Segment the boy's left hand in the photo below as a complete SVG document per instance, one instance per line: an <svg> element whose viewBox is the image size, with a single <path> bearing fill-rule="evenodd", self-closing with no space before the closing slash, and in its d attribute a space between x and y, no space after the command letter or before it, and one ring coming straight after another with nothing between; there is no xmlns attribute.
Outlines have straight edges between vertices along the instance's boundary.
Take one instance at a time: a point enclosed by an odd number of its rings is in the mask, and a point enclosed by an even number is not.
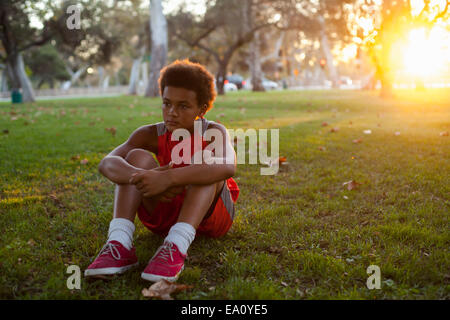
<svg viewBox="0 0 450 320"><path fill-rule="evenodd" d="M166 172L161 170L150 169L152 170L147 170L133 174L130 180L130 184L134 184L144 197L151 197L160 194L165 191L171 186L169 180L166 176Z"/></svg>

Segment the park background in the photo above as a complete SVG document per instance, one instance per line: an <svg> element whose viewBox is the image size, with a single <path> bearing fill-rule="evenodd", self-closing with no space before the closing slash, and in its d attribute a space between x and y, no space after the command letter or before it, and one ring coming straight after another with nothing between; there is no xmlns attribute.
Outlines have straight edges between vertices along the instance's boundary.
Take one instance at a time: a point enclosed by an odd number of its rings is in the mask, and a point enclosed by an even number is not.
<svg viewBox="0 0 450 320"><path fill-rule="evenodd" d="M141 289L148 286L135 271L109 282L82 282L81 290L68 290L66 268L74 263L84 270L104 243L112 210L114 186L97 172L98 162L115 147L124 142L137 127L162 120L157 80L161 67L183 57L203 64L215 75L218 98L207 117L231 128L280 128L281 171L275 176L260 176L259 165L238 165L235 178L241 188L235 222L228 236L217 240L197 239L192 246L187 266L179 281L194 287L175 296L180 299L449 299L449 214L450 40L448 1L314 0L116 1L5 1L0 2L0 206L0 268L0 297L8 299L142 299ZM135 240L142 269L161 241L138 223ZM378 265L381 271L381 290L371 290L366 287L367 266Z"/></svg>

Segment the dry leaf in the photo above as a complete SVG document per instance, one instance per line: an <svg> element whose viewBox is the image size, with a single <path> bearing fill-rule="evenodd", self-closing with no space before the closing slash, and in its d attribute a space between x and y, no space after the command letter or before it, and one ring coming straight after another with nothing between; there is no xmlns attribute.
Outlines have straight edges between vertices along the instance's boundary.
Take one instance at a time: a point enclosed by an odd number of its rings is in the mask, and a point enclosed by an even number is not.
<svg viewBox="0 0 450 320"><path fill-rule="evenodd" d="M323 128L324 126L328 126L328 123L327 122L323 122L322 124Z"/></svg>
<svg viewBox="0 0 450 320"><path fill-rule="evenodd" d="M84 158L84 159L80 161L81 162L79 163L84 165L88 163L88 159Z"/></svg>
<svg viewBox="0 0 450 320"><path fill-rule="evenodd" d="M330 132L335 132L339 131L339 128L338 127L334 127L330 129Z"/></svg>
<svg viewBox="0 0 450 320"><path fill-rule="evenodd" d="M279 159L279 163L281 164L287 161L287 158L283 156L280 156Z"/></svg>
<svg viewBox="0 0 450 320"><path fill-rule="evenodd" d="M347 189L349 190L353 190L354 189L359 185L361 185L361 183L359 183L353 180L349 180L351 181L345 182L344 181L343 186L347 185Z"/></svg>
<svg viewBox="0 0 450 320"><path fill-rule="evenodd" d="M109 131L112 135L114 137L115 137L117 130L115 127L110 127L112 128L105 128L105 131Z"/></svg>
<svg viewBox="0 0 450 320"><path fill-rule="evenodd" d="M356 139L355 138L352 142L356 144L357 143L361 143L362 141L362 139L360 138Z"/></svg>
<svg viewBox="0 0 450 320"><path fill-rule="evenodd" d="M441 136L449 136L449 132L447 131L443 131L445 132L441 132L440 135Z"/></svg>
<svg viewBox="0 0 450 320"><path fill-rule="evenodd" d="M322 146L320 146L317 148L321 151L324 151L326 149Z"/></svg>
<svg viewBox="0 0 450 320"><path fill-rule="evenodd" d="M78 154L76 155L71 157L71 160L79 160L80 159L80 155Z"/></svg>
<svg viewBox="0 0 450 320"><path fill-rule="evenodd" d="M151 285L148 289L146 287L142 291L142 296L149 298L156 298L164 300L174 300L169 294L175 293L189 289L194 287L190 285L179 284L170 282L164 279Z"/></svg>

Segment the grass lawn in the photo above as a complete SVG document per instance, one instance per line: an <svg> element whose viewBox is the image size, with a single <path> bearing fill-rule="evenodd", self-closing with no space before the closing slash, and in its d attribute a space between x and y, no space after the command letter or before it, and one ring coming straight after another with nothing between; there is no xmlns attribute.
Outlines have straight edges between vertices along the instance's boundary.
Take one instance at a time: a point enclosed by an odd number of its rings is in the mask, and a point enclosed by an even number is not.
<svg viewBox="0 0 450 320"><path fill-rule="evenodd" d="M399 91L397 100L381 100L375 92L341 91L285 91L261 93L237 92L219 98L207 118L220 121L229 128L280 128L280 155L287 157L289 165L274 176L260 176L260 165L239 165L235 178L241 188L234 225L223 239L197 238L191 246L186 268L178 282L193 285L194 289L176 294L179 299L450 299L449 224L450 200L450 137L440 133L450 131L450 90L435 90L425 92ZM107 283L101 280L89 282L82 278L81 290L69 290L66 286L66 267L72 264L80 265L82 273L104 244L112 214L114 185L96 171L99 161L115 147L125 141L134 129L142 125L161 121L160 100L126 96L114 98L79 99L38 102L22 105L0 104L0 299L142 299L141 290L151 284L140 278L140 273L163 240L146 230L137 218L135 240L140 267ZM366 286L368 265L379 265L381 272L381 290L369 290ZM343 183L352 180L361 184L349 191ZM117 128L115 136L104 128Z"/></svg>

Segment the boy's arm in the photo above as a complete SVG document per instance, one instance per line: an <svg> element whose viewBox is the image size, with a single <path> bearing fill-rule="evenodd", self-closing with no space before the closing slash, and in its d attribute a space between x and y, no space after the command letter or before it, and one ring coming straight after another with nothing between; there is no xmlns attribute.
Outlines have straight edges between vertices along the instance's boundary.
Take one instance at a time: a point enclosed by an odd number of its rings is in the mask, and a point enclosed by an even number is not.
<svg viewBox="0 0 450 320"><path fill-rule="evenodd" d="M234 175L236 167L236 156L227 131L225 127L215 123L210 125L210 128L218 129L221 132L223 149L223 156L216 154L212 159L218 159L223 164L192 164L188 166L172 169L164 171L148 170L135 174L130 180L141 192L144 196L149 197L162 192L167 188L192 184L210 184L230 178Z"/></svg>
<svg viewBox="0 0 450 320"><path fill-rule="evenodd" d="M140 172L144 170L133 166L126 161L125 158L132 149L140 148L148 150L155 153L157 152L157 134L155 125L151 125L149 126L143 126L137 129L132 133L127 141L117 147L102 159L98 167L99 172L111 181L118 184L122 184L129 183L129 180L133 173Z"/></svg>

